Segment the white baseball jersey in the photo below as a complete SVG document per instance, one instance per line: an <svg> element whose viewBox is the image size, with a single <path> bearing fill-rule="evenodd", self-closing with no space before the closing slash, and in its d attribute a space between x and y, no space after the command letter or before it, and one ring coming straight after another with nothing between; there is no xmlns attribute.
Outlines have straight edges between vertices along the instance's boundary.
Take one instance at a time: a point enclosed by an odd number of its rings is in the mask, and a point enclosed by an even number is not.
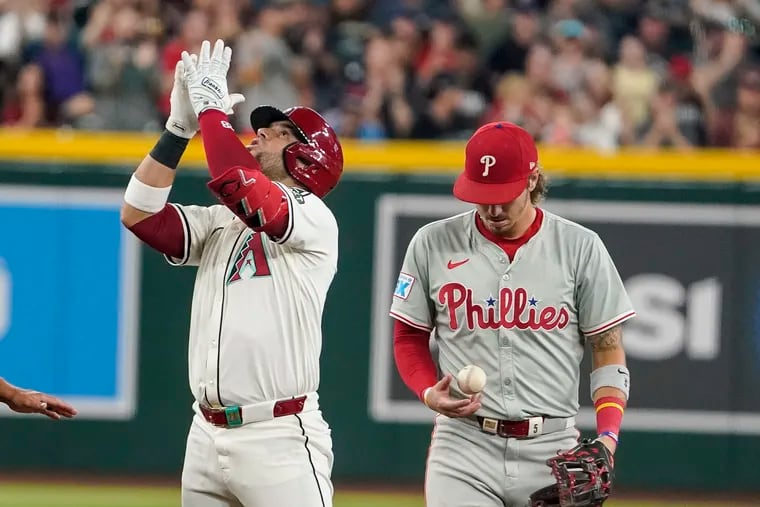
<svg viewBox="0 0 760 507"><path fill-rule="evenodd" d="M579 367L584 351L584 336L598 333L624 322L635 314L617 270L600 238L593 231L546 211L540 229L528 242L519 248L512 263L500 247L478 232L474 210L421 227L409 245L394 294L390 315L415 327L435 332L441 372L454 375L467 364L480 365L488 376L479 415L515 420L533 416L570 417L578 412Z"/></svg>
<svg viewBox="0 0 760 507"><path fill-rule="evenodd" d="M296 396L317 390L319 382L319 359L322 345L321 322L326 295L337 268L338 232L335 217L321 199L306 190L281 186L289 199L290 215L288 227L282 238L274 239L250 229L225 206L215 205L210 207L173 205L178 210L185 229L185 250L182 259L166 258L173 265L198 266L192 302L189 344L189 376L190 388L198 402L210 406L244 405Z"/></svg>

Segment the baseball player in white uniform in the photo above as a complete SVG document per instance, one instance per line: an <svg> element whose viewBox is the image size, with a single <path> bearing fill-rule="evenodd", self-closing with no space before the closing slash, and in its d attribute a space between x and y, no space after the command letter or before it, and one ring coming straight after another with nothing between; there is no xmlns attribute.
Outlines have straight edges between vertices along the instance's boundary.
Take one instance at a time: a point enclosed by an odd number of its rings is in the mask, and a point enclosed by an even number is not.
<svg viewBox="0 0 760 507"><path fill-rule="evenodd" d="M126 190L121 221L144 242L163 253L170 265L198 267L192 303L189 343L189 384L195 399L182 476L182 504L186 507L324 507L332 505L331 469L333 460L330 430L319 409L318 396L322 311L337 265L338 232L336 220L322 199L337 183L343 168L342 148L332 128L313 110L300 106L283 111L267 106L256 107L250 118L257 137L246 147L239 141L226 116L243 97L228 94L226 76L232 51L218 40L212 52L210 43L205 41L198 56L185 54L178 64L171 99L171 115L156 146L135 171ZM222 203L208 207L166 204L182 151L199 128L211 176L208 187Z"/></svg>
<svg viewBox="0 0 760 507"><path fill-rule="evenodd" d="M456 198L475 204L477 209L423 226L410 241L393 297L390 315L395 318L394 353L402 380L437 414L427 465L425 492L428 507L560 505L530 501L532 493L555 482L547 460L579 443L574 419L578 411L579 368L587 342L592 352L591 395L597 410L597 431L594 454L609 454L609 471L629 390L629 375L621 342L621 324L636 315L616 268L597 233L535 206L546 190L534 142L528 133L511 123L499 122L482 126L467 142L465 168L453 187ZM466 365L476 365L485 370L487 381L481 393L466 394L453 378ZM434 364L429 347L431 331L439 349L438 365ZM608 483L598 495L609 494Z"/></svg>

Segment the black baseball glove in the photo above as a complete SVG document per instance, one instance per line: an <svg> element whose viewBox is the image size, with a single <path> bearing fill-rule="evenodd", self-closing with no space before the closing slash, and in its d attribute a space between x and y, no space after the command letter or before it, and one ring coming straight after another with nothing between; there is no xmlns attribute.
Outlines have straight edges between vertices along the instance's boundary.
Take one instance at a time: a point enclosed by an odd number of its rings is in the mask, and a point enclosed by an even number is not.
<svg viewBox="0 0 760 507"><path fill-rule="evenodd" d="M605 445L599 441L585 439L572 449L560 453L556 456L548 459L546 463L552 470L557 483L537 490L530 496L531 507L600 507L609 496L613 480L613 457Z"/></svg>

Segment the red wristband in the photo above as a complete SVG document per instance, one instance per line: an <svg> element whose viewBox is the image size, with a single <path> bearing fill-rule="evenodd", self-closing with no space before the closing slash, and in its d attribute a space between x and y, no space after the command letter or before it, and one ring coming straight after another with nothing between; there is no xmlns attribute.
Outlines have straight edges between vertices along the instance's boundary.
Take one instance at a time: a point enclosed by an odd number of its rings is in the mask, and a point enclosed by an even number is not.
<svg viewBox="0 0 760 507"><path fill-rule="evenodd" d="M596 400L595 404L597 427L597 434L607 433L611 433L617 436L619 433L626 404L625 400L615 397L603 397Z"/></svg>

